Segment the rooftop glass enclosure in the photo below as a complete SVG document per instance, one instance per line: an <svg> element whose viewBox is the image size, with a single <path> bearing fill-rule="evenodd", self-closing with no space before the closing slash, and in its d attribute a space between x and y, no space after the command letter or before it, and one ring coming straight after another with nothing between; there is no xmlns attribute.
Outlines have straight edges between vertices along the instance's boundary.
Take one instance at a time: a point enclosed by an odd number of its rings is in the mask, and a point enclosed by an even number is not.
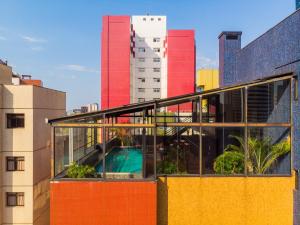
<svg viewBox="0 0 300 225"><path fill-rule="evenodd" d="M295 82L292 73L248 83L204 92L135 104L101 111L60 118L48 121L53 126L54 140L54 177L59 178L67 177L66 170L72 162L92 166L97 174L92 177L100 179L154 179L158 176L166 175L173 176L279 176L291 174L292 109L292 83Z"/></svg>

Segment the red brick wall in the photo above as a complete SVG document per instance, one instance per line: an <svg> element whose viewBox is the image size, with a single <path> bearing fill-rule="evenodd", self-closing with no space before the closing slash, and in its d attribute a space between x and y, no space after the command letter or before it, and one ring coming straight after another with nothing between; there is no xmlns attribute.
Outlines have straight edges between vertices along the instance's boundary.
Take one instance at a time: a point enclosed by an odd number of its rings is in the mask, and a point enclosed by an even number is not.
<svg viewBox="0 0 300 225"><path fill-rule="evenodd" d="M59 182L51 182L50 187L50 217L51 225L156 225L157 207L157 186L156 182L117 182L73 181L61 181Z"/></svg>

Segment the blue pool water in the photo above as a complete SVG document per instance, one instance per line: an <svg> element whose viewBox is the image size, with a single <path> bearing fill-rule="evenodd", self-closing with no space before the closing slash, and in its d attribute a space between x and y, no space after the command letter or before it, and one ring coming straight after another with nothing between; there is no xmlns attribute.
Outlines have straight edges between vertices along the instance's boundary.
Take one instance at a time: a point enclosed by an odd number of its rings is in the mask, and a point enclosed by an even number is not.
<svg viewBox="0 0 300 225"><path fill-rule="evenodd" d="M129 147L125 148L115 148L110 151L106 156L106 172L115 172L134 173L141 173L142 169L142 153L141 149L133 147ZM96 171L99 172L103 172L102 161L96 166Z"/></svg>

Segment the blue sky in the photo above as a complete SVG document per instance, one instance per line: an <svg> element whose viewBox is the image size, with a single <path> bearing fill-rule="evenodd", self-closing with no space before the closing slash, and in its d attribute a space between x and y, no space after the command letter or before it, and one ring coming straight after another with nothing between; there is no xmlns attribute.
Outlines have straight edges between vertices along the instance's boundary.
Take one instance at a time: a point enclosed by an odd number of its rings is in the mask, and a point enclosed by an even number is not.
<svg viewBox="0 0 300 225"><path fill-rule="evenodd" d="M150 14L167 16L167 24L169 29L194 29L196 33L197 55L197 67L216 67L218 63L218 35L225 30L243 31L242 42L243 46L250 42L290 14L295 10L295 0L166 0L45 0L41 1L31 0L0 0L1 11L0 16L0 58L9 62L13 67L15 72L22 74L31 74L34 78L43 79L44 86L67 92L67 108L71 109L88 103L99 102L100 96L100 36L102 19L102 15L139 15Z"/></svg>

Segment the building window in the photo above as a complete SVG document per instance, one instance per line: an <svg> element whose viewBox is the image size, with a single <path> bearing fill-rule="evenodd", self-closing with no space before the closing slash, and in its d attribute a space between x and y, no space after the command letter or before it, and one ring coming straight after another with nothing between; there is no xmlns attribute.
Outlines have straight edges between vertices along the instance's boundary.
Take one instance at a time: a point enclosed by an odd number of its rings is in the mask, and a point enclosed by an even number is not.
<svg viewBox="0 0 300 225"><path fill-rule="evenodd" d="M226 38L226 40L238 40L238 36L236 35L227 35Z"/></svg>
<svg viewBox="0 0 300 225"><path fill-rule="evenodd" d="M160 88L153 88L153 92L159 93L160 92Z"/></svg>
<svg viewBox="0 0 300 225"><path fill-rule="evenodd" d="M154 101L159 100L160 100L160 98L153 98L153 100L156 100Z"/></svg>
<svg viewBox="0 0 300 225"><path fill-rule="evenodd" d="M24 206L24 192L7 192L6 195L6 205L10 207L17 206Z"/></svg>
<svg viewBox="0 0 300 225"><path fill-rule="evenodd" d="M138 58L138 61L141 62L145 62L145 58Z"/></svg>
<svg viewBox="0 0 300 225"><path fill-rule="evenodd" d="M24 171L25 167L25 162L24 157L6 157L6 165L7 171Z"/></svg>
<svg viewBox="0 0 300 225"><path fill-rule="evenodd" d="M139 38L139 40L138 38L139 42L144 42L145 40L145 38Z"/></svg>
<svg viewBox="0 0 300 225"><path fill-rule="evenodd" d="M139 81L143 83L145 82L145 78L138 78Z"/></svg>
<svg viewBox="0 0 300 225"><path fill-rule="evenodd" d="M160 62L160 58L153 58L153 62Z"/></svg>
<svg viewBox="0 0 300 225"><path fill-rule="evenodd" d="M153 72L160 72L161 71L160 68L153 68Z"/></svg>
<svg viewBox="0 0 300 225"><path fill-rule="evenodd" d="M153 37L153 42L160 42L160 38L156 38L158 37L154 38Z"/></svg>
<svg viewBox="0 0 300 225"><path fill-rule="evenodd" d="M18 114L8 113L10 114L6 114L7 120L7 128L24 128L24 114Z"/></svg>
<svg viewBox="0 0 300 225"><path fill-rule="evenodd" d="M141 72L145 72L145 68L141 67L137 69L139 70L137 71Z"/></svg>
<svg viewBox="0 0 300 225"><path fill-rule="evenodd" d="M145 98L138 98L138 103L145 102Z"/></svg>
<svg viewBox="0 0 300 225"><path fill-rule="evenodd" d="M161 21L161 18L158 18L158 21Z"/></svg>
<svg viewBox="0 0 300 225"><path fill-rule="evenodd" d="M144 93L145 92L145 88L138 88L138 92Z"/></svg>
<svg viewBox="0 0 300 225"><path fill-rule="evenodd" d="M144 16L143 21L146 21L146 18Z"/></svg>
<svg viewBox="0 0 300 225"><path fill-rule="evenodd" d="M160 48L154 48L154 52L160 52Z"/></svg>
<svg viewBox="0 0 300 225"><path fill-rule="evenodd" d="M151 21L154 21L154 18L151 18Z"/></svg>
<svg viewBox="0 0 300 225"><path fill-rule="evenodd" d="M197 87L197 92L203 92L204 90L204 85L201 85Z"/></svg>
<svg viewBox="0 0 300 225"><path fill-rule="evenodd" d="M160 82L160 78L153 78L153 81L156 82Z"/></svg>
<svg viewBox="0 0 300 225"><path fill-rule="evenodd" d="M145 52L145 48L141 47L139 49L138 47L138 52Z"/></svg>

